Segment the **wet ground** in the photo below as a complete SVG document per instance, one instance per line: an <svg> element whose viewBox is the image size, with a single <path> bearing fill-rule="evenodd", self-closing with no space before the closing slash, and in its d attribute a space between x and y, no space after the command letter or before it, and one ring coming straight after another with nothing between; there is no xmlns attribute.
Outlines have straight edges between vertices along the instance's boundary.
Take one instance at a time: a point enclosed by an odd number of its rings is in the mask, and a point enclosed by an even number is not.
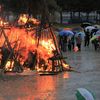
<svg viewBox="0 0 100 100"><path fill-rule="evenodd" d="M3 79L1 76L0 81L0 100L76 100L76 95L75 97L76 89L79 88L85 88L93 92L96 98L96 100L100 100L100 50L96 51L96 52L90 47L85 47L87 48L82 48L82 51L80 52L67 52L63 54L68 57L67 62L79 72L64 72L57 75L49 76L40 76L35 72L34 72L29 75L7 75L3 75Z"/></svg>

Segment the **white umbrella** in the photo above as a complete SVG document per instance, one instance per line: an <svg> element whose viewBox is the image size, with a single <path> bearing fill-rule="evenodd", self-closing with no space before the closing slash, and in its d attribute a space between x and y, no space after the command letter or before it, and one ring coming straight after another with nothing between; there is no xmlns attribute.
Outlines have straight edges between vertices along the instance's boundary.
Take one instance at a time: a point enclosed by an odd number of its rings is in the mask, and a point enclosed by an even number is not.
<svg viewBox="0 0 100 100"><path fill-rule="evenodd" d="M76 94L77 100L95 100L94 94L87 89L83 88L78 88L76 92Z"/></svg>
<svg viewBox="0 0 100 100"><path fill-rule="evenodd" d="M100 25L94 25L95 28L100 29Z"/></svg>
<svg viewBox="0 0 100 100"><path fill-rule="evenodd" d="M81 24L81 27L84 28L88 26L91 26L93 24L86 22L85 22Z"/></svg>
<svg viewBox="0 0 100 100"><path fill-rule="evenodd" d="M85 31L89 30L90 34L92 30L96 28L93 26L87 26L85 29Z"/></svg>

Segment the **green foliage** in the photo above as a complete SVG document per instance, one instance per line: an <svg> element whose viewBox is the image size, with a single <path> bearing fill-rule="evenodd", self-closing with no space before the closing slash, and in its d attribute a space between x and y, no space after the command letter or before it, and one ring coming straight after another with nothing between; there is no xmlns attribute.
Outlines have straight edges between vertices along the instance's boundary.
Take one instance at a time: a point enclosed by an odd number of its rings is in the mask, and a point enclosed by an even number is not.
<svg viewBox="0 0 100 100"><path fill-rule="evenodd" d="M58 5L64 10L73 11L84 11L82 12L86 11L89 11L100 10L100 0L94 0L96 1L92 0L56 0Z"/></svg>
<svg viewBox="0 0 100 100"><path fill-rule="evenodd" d="M43 12L44 6L44 1L47 3L48 8L50 12L54 12L55 10L59 9L59 7L60 5L60 9L64 10L73 11L87 11L100 10L100 0L95 0L95 1L93 0L0 0L0 4L4 4L5 8L5 9L12 10L12 11L20 13L20 12L24 12L35 13L35 14L37 13L41 13L42 10Z"/></svg>
<svg viewBox="0 0 100 100"><path fill-rule="evenodd" d="M38 14L39 13L40 15L43 10L44 8L44 3L45 1L48 7L50 13L51 12L57 9L58 6L57 5L55 1L56 0L1 0L4 5L6 11L7 10L8 10L19 13L26 13L24 12L34 14Z"/></svg>

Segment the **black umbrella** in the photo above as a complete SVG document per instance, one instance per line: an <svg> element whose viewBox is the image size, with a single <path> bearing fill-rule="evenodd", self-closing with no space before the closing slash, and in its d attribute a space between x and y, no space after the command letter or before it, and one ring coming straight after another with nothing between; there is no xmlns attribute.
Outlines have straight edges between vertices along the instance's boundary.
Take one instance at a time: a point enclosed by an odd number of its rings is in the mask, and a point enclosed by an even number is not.
<svg viewBox="0 0 100 100"><path fill-rule="evenodd" d="M80 25L83 29L84 28L88 26L92 26L92 24L87 22L83 23Z"/></svg>

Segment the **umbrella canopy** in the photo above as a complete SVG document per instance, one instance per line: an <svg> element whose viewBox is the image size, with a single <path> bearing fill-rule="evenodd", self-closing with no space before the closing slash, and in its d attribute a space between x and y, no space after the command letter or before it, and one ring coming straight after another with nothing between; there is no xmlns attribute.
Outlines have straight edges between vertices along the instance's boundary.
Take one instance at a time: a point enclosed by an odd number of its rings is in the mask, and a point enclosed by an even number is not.
<svg viewBox="0 0 100 100"><path fill-rule="evenodd" d="M60 37L61 36L65 36L63 35L68 36L73 36L74 34L72 31L68 30L63 30L59 32Z"/></svg>
<svg viewBox="0 0 100 100"><path fill-rule="evenodd" d="M61 30L59 33L60 37L61 36L65 35L66 31L67 30Z"/></svg>
<svg viewBox="0 0 100 100"><path fill-rule="evenodd" d="M67 36L73 36L74 34L72 31L68 30L67 29L64 35Z"/></svg>
<svg viewBox="0 0 100 100"><path fill-rule="evenodd" d="M79 32L75 34L76 38L78 35L81 35L82 38L84 38L85 34L84 32Z"/></svg>
<svg viewBox="0 0 100 100"><path fill-rule="evenodd" d="M80 35L85 36L85 33L83 32L80 32L76 33L76 36L80 34Z"/></svg>
<svg viewBox="0 0 100 100"><path fill-rule="evenodd" d="M96 28L93 26L87 26L85 29L86 32L88 29L91 34L92 30L94 30Z"/></svg>
<svg viewBox="0 0 100 100"><path fill-rule="evenodd" d="M88 26L92 26L92 24L87 22L85 22L80 25L83 29L84 28Z"/></svg>
<svg viewBox="0 0 100 100"><path fill-rule="evenodd" d="M91 43L92 41L99 38L100 36L100 34L96 35L94 35L90 40Z"/></svg>

